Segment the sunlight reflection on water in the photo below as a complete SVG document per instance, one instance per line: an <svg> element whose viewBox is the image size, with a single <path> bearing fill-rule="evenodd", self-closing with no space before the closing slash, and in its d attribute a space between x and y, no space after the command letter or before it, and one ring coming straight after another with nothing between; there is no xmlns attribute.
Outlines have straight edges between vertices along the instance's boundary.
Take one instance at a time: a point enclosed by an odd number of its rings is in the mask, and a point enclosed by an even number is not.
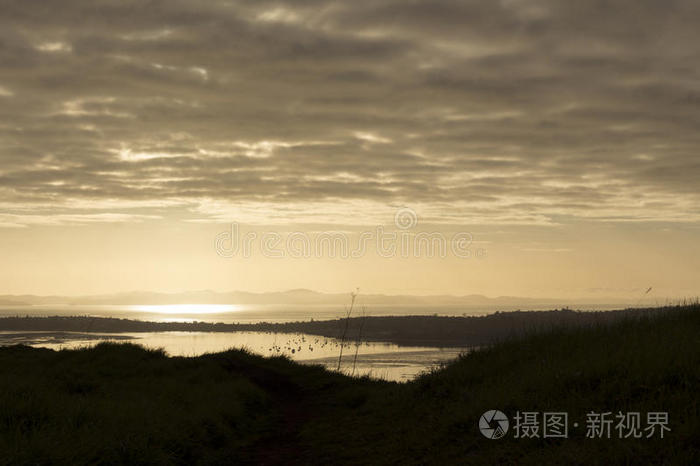
<svg viewBox="0 0 700 466"><path fill-rule="evenodd" d="M214 315L228 313L234 313L239 312L244 309L244 305L228 304L168 304L164 305L127 305L123 307L127 310L135 313L150 314L154 313L159 314L184 315Z"/></svg>

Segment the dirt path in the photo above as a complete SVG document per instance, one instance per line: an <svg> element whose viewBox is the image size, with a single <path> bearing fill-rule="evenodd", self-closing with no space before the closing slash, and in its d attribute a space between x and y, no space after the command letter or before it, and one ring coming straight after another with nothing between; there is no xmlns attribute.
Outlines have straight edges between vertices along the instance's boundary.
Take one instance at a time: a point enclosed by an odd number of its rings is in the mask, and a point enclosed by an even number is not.
<svg viewBox="0 0 700 466"><path fill-rule="evenodd" d="M313 397L287 376L276 371L258 366L250 365L243 366L238 360L226 365L228 369L239 374L243 374L268 394L272 399L272 408L279 414L277 423L257 441L244 450L239 457L238 464L275 465L287 465L304 464L308 453L300 438L300 433L304 425L313 417L314 409Z"/></svg>

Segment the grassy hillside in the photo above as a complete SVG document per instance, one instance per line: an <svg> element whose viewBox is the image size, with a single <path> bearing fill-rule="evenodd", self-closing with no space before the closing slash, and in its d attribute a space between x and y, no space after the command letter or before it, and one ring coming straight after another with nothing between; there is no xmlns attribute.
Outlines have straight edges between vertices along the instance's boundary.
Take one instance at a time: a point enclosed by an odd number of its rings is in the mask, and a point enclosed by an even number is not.
<svg viewBox="0 0 700 466"><path fill-rule="evenodd" d="M232 464L260 463L265 464L549 464L700 464L700 416L697 393L700 388L700 306L669 308L660 313L639 315L601 325L550 330L504 342L473 352L450 365L406 385L351 378L278 358L265 359L238 350L192 358L173 358L132 345L102 344L92 349L55 352L24 347L0 348L0 463L15 464ZM570 439L515 439L510 431L504 439L490 440L478 433L478 418L488 409L501 409L512 419L516 411L568 411ZM590 411L633 412L668 411L671 431L662 439L585 439L586 415Z"/></svg>

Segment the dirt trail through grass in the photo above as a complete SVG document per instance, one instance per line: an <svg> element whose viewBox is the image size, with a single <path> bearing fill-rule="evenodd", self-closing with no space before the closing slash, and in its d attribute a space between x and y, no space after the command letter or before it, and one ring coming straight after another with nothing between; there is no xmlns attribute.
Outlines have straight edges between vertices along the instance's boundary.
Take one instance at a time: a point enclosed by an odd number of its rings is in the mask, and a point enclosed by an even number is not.
<svg viewBox="0 0 700 466"><path fill-rule="evenodd" d="M241 462L245 464L270 465L287 465L300 463L305 456L305 449L300 440L300 433L303 427L313 416L317 409L313 402L314 396L296 383L288 376L273 369L246 364L241 361L232 361L227 366L227 370L245 373L251 381L271 396L274 409L279 414L271 430L243 452L240 457Z"/></svg>

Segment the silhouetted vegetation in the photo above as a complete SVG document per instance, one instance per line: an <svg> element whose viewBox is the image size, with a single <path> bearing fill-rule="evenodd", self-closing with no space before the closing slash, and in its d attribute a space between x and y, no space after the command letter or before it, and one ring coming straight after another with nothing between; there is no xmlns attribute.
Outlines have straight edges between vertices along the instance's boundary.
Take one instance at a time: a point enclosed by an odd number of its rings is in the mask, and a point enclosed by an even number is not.
<svg viewBox="0 0 700 466"><path fill-rule="evenodd" d="M588 326L612 322L629 317L649 315L678 307L667 306L656 308L632 309L613 311L577 311L566 309L547 311L527 311L499 312L484 316L457 317L435 316L392 316L378 317L364 316L354 317L350 315L334 320L275 323L233 324L196 322L150 322L113 318L80 316L68 317L63 316L49 317L10 317L0 318L0 331L49 331L111 333L127 333L171 331L225 332L242 331L279 332L291 333L298 332L345 340L345 336L361 333L363 341L379 341L414 346L454 347L480 346L531 332L563 327Z"/></svg>
<svg viewBox="0 0 700 466"><path fill-rule="evenodd" d="M604 319L586 325L542 330L478 349L448 365L405 385L343 376L318 367L299 365L284 358L263 358L239 350L190 358L171 358L158 351L106 342L90 349L55 351L18 346L0 348L0 462L11 464L503 464L699 464L700 415L696 392L700 389L700 305L624 314L624 318ZM499 409L511 416L517 411L565 411L582 426L570 429L570 439L485 439L477 429L478 418L488 409ZM668 411L671 431L662 439L585 439L585 415L590 411Z"/></svg>

